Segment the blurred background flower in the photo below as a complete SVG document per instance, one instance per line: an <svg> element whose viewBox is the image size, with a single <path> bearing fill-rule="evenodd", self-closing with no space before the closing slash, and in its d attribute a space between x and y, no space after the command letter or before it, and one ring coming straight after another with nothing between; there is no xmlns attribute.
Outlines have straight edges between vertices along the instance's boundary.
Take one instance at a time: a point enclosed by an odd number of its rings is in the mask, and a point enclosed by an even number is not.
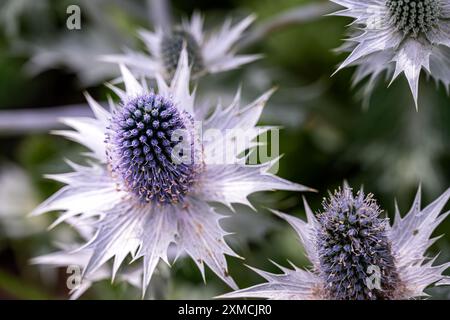
<svg viewBox="0 0 450 320"><path fill-rule="evenodd" d="M343 188L336 191L323 201L323 209L315 216L305 200L306 221L275 211L276 215L285 220L294 228L311 264L308 269L302 269L292 264L292 268L279 267L283 274L268 273L253 267L249 267L264 278L266 282L252 287L239 290L220 296L225 298L253 297L273 299L318 300L326 299L339 300L401 300L419 298L429 295L424 290L431 286L450 285L450 277L442 274L450 265L448 261L440 265L434 263L435 257L430 257L425 251L440 237L430 238L437 226L448 216L449 212L440 213L450 197L450 188L436 200L424 208L421 208L421 195L420 186L410 210L404 216L396 209L394 222L392 226L371 194L365 195L362 189L355 194L345 182Z"/></svg>
<svg viewBox="0 0 450 320"><path fill-rule="evenodd" d="M354 79L356 83L367 77L370 78L366 92L369 96L377 78L384 75L394 81L400 74L404 74L408 82L417 108L418 104L420 74L422 69L438 83L442 83L447 91L450 87L450 39L450 25L448 20L450 16L450 6L448 2L437 0L414 1L390 0L376 0L355 2L350 0L331 0L344 7L334 14L354 18L350 31L350 37L343 46L342 51L352 51L344 62L339 66L338 70L350 66L358 66L356 75Z"/></svg>

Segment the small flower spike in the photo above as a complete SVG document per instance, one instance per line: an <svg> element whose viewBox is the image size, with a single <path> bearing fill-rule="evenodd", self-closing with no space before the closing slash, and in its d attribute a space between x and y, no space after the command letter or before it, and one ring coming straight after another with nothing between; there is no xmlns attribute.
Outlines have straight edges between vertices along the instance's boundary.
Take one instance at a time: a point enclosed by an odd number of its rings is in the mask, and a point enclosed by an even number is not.
<svg viewBox="0 0 450 320"><path fill-rule="evenodd" d="M227 20L219 31L205 33L203 29L203 17L198 13L194 13L190 21L183 21L181 25L173 28L173 30L165 30L157 29L153 32L141 30L140 35L151 55L130 51L122 55L113 55L105 56L103 60L115 63L122 63L128 66L137 74L150 78L154 78L156 74L163 74L164 78L170 81L175 73L181 50L185 46L187 51L189 64L192 68L192 79L208 73L216 73L231 70L260 58L260 55L235 55L234 47L242 34L256 18L252 14L233 26L231 20Z"/></svg>
<svg viewBox="0 0 450 320"><path fill-rule="evenodd" d="M268 282L226 294L220 298L236 298L247 297L277 299L319 299L342 300L378 300L409 299L427 296L424 289L433 285L450 285L450 278L442 273L450 266L449 262L439 265L434 264L436 257L429 259L425 252L438 238L429 238L438 225L448 216L449 212L440 214L450 197L450 189L421 211L420 187L410 211L402 218L397 207L393 226L389 225L389 220L380 216L382 212L370 193L367 197L361 189L355 196L349 187L344 186L324 201L322 211L315 216L305 201L307 221L302 220L279 212L274 213L287 221L296 231L312 265L312 270L303 270L295 266L291 269L278 266L284 273L274 274L251 268Z"/></svg>
<svg viewBox="0 0 450 320"><path fill-rule="evenodd" d="M334 15L350 17L355 20L350 26L351 36L340 50L352 52L337 70L350 66L357 66L354 82L355 85L369 76L369 81L365 89L366 96L370 95L377 79L384 74L392 78L391 83L402 73L406 75L417 109L418 103L419 79L422 68L437 82L442 82L448 92L450 85L450 2L446 0L363 0L359 1L347 0L330 0L346 8L335 13Z"/></svg>

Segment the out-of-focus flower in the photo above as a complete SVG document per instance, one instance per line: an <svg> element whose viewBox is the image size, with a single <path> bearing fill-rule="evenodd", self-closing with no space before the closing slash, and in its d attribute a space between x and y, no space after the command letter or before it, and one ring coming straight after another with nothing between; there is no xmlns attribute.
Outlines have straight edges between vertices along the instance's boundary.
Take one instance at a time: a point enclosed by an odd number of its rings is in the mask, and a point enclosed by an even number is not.
<svg viewBox="0 0 450 320"><path fill-rule="evenodd" d="M37 12L41 14L46 11L49 6L49 2L47 0L39 1L39 2L28 0L5 0L0 3L0 25L5 33L8 37L15 37L18 35L20 27L20 19L22 15L27 15L29 20L31 20L31 16Z"/></svg>
<svg viewBox="0 0 450 320"><path fill-rule="evenodd" d="M171 80L177 68L180 52L185 44L188 54L189 63L192 67L192 74L193 78L209 73L217 73L233 69L258 59L260 55L235 55L233 48L246 28L255 20L254 16L249 16L235 25L231 25L231 20L227 20L219 31L206 34L203 30L203 18L200 14L194 13L190 21L185 21L178 27L168 30L156 29L155 32L141 31L140 35L148 50L150 55L130 50L122 55L107 55L104 60L116 63L122 63L128 66L138 74L153 78L158 74L162 74L166 79Z"/></svg>
<svg viewBox="0 0 450 320"><path fill-rule="evenodd" d="M248 158L241 156L244 150L253 149L257 144L243 147L235 143L237 135L224 133L235 130L242 131L252 140L270 128L255 126L272 89L246 107L240 108L239 93L230 106L223 109L220 104L208 118L199 118L196 112L193 93L189 91L190 73L187 50L182 50L177 70L169 86L161 76L157 75L158 93L150 91L138 82L126 67L120 66L126 91L110 86L121 98L123 104L117 105L111 102L111 113L105 110L88 95L87 100L97 118L66 118L65 123L78 131L63 131L59 133L88 147L95 162L86 167L71 163L74 172L49 176L67 185L35 209L34 215L57 210L65 211L55 223L77 216L79 222L90 222L97 232L80 251L90 250L91 255L83 274L88 277L113 257L112 277L114 278L125 258L130 254L133 260L143 259L143 288L144 292L160 259L168 263L167 253L169 246L174 245L178 255L185 252L195 261L203 276L205 264L230 286L235 287L235 283L228 273L225 255L237 256L223 239L226 233L219 224L220 217L208 203L219 202L228 205L239 203L251 205L246 197L253 192L278 189L298 191L308 191L306 187L281 179L268 172L273 161L253 165L247 163ZM213 139L197 139L195 126L200 120L203 131L210 129L219 134ZM225 153L232 162L216 162ZM92 217L100 217L92 223Z"/></svg>
<svg viewBox="0 0 450 320"><path fill-rule="evenodd" d="M345 8L334 15L347 16L355 19L351 28L352 35L341 49L352 52L340 66L338 70L350 66L358 66L354 80L355 84L367 77L370 78L365 91L366 95L370 95L377 79L386 72L393 82L402 72L406 75L417 109L419 78L422 68L438 82L442 82L448 91L450 84L450 3L446 0L366 0L362 1L342 0L331 0Z"/></svg>
<svg viewBox="0 0 450 320"><path fill-rule="evenodd" d="M28 236L39 231L45 230L46 220L42 218L32 221L25 216L39 203L37 195L32 185L31 179L23 169L11 163L3 163L0 167L0 237L5 236L15 238Z"/></svg>
<svg viewBox="0 0 450 320"><path fill-rule="evenodd" d="M98 28L93 26L81 34L77 33L66 33L51 39L46 39L38 43L22 42L16 44L16 50L20 52L29 53L31 57L24 67L25 71L32 76L36 75L50 69L63 66L76 73L81 84L88 86L96 85L107 79L117 76L116 71L107 63L99 61L97 56L112 52L120 52L120 46L110 37L105 36L104 31Z"/></svg>
<svg viewBox="0 0 450 320"><path fill-rule="evenodd" d="M294 266L294 270L279 266L284 274L273 274L255 269L268 282L237 291L222 296L227 298L248 297L259 297L276 299L405 299L426 296L424 290L431 285L450 285L450 277L442 274L450 264L433 265L435 258L431 259L425 256L426 251L438 238L429 238L436 227L447 217L449 212L440 215L441 211L450 197L450 189L423 210L419 209L421 205L420 187L411 209L405 217L401 218L397 207L394 225L390 226L388 219L380 217L381 210L371 195L365 196L361 189L355 197L350 188L344 186L343 190L339 190L327 200L324 200L323 211L315 217L305 200L305 206L308 222L291 216L276 212L281 217L290 223L297 233L313 266L311 271L300 269Z"/></svg>
<svg viewBox="0 0 450 320"><path fill-rule="evenodd" d="M27 0L4 0L0 5L0 29L4 29L8 37L8 52L23 57L29 58L24 67L24 71L30 76L35 76L48 70L63 69L75 74L83 87L91 87L99 84L118 75L117 70L112 69L109 63L99 61L97 56L107 54L120 53L124 46L136 48L137 40L130 36L125 26L136 18L146 18L145 11L145 3L131 3L124 1L113 2L103 1L59 1L55 3L48 0L37 1ZM70 5L79 5L82 14L81 30L73 30L60 26L61 13L65 14ZM24 29L22 25L27 25Z"/></svg>

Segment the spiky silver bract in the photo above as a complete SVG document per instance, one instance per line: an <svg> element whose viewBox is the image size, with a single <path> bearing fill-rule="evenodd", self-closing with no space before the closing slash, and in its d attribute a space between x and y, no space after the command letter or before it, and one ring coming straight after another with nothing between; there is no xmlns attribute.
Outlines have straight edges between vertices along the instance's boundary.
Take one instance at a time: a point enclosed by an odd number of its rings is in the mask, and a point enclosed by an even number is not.
<svg viewBox="0 0 450 320"><path fill-rule="evenodd" d="M448 93L450 86L450 2L446 0L363 0L359 1L347 0L330 0L346 8L335 13L334 15L350 17L355 19L350 26L351 36L339 50L351 52L337 70L350 66L357 66L354 81L355 85L364 79L369 78L364 93L366 97L370 95L377 80L384 74L392 79L391 83L402 73L406 75L417 109L418 103L419 79L422 68L437 82L442 82Z"/></svg>
<svg viewBox="0 0 450 320"><path fill-rule="evenodd" d="M342 300L361 300L388 299L395 296L395 290L399 281L387 235L388 220L380 217L381 210L371 194L366 195L360 190L355 197L349 187L340 188L329 200L324 200L323 211L317 216L320 227L317 234L317 249L319 253L320 271L320 276L327 285L325 289L328 298ZM367 271L370 266L377 266L379 272L380 288L370 288L366 286Z"/></svg>
<svg viewBox="0 0 450 320"><path fill-rule="evenodd" d="M361 193L355 197L351 194L351 189L345 189L330 198L332 211L328 205L317 219L306 202L304 202L307 217L306 221L278 212L274 212L287 221L296 231L312 265L312 270L304 270L292 265L294 269L278 266L284 273L274 274L252 268L268 282L226 294L220 298L239 298L246 297L278 299L409 299L428 296L423 290L432 285L450 285L450 277L442 274L450 266L449 262L439 265L434 265L436 257L431 259L426 256L426 251L438 238L429 238L438 225L448 216L449 212L440 214L450 197L450 189L444 192L440 197L421 210L421 194L420 187L409 212L402 218L396 206L395 220L392 226L379 216L378 208L371 198L365 198ZM375 270L379 279L379 286L374 282ZM347 251L342 247L349 246ZM338 245L337 251L333 248Z"/></svg>
<svg viewBox="0 0 450 320"><path fill-rule="evenodd" d="M81 279L81 273L87 265L92 254L91 250L77 250L84 244L77 242L66 244L60 242L55 245L61 250L52 253L36 257L31 260L31 264L40 265L47 268L54 268L67 267L66 271L69 275L66 283L69 291L71 301L79 298L95 283L101 281L111 279L111 272L107 265L102 266L88 276ZM67 225L74 229L82 240L87 242L94 236L95 232L94 225L92 222L80 220L76 217L72 217L65 221ZM141 288L142 269L127 266L121 273L116 280L117 282L126 283L136 288Z"/></svg>
<svg viewBox="0 0 450 320"><path fill-rule="evenodd" d="M217 73L233 69L258 59L261 55L236 55L233 49L244 32L256 18L252 14L233 26L230 19L226 20L222 27L217 32L204 32L203 27L203 17L198 13L194 13L190 21L183 21L181 25L170 30L157 29L153 32L142 30L140 35L148 50L150 55L132 51L127 52L122 55L110 55L103 57L103 60L115 63L123 63L132 69L134 73L154 78L156 74L162 74L166 79L171 80L177 67L178 57L184 45L188 53L188 60L192 68L192 79L208 73Z"/></svg>
<svg viewBox="0 0 450 320"><path fill-rule="evenodd" d="M196 152L200 150L201 167L195 169L195 179L188 183L180 178L186 167L171 167L162 156L163 148L169 148L162 135L152 144L152 138L159 135L156 131L166 134L173 127L185 127L192 121L200 121L204 130L213 129L224 134L226 130L243 129L251 140L271 128L255 126L272 91L266 93L246 107L240 107L240 92L226 109L219 105L209 117L200 117L195 105L195 94L189 90L190 74L187 51L183 50L173 79L169 86L162 76L156 75L158 91L153 93L140 84L126 67L120 66L126 91L114 86L109 86L122 100L121 104L110 103L111 112L104 109L87 94L87 100L96 118L70 118L63 121L76 131L58 131L57 133L82 144L92 151L87 155L94 160L86 166L70 163L73 172L48 176L67 185L34 210L33 214L38 215L51 211L63 211L54 225L76 216L79 223L88 223L95 231L94 236L76 252L89 252L89 259L84 270L84 275L87 279L112 258L112 279L116 276L124 260L129 257L134 261L141 259L143 276L142 287L145 293L158 262L162 260L169 264L167 253L169 247L175 248L175 256L185 253L192 258L204 276L205 264L231 287L236 287L227 270L225 255L238 256L223 239L227 234L218 223L223 217L215 212L210 202L219 202L231 206L232 202L251 205L246 197L253 192L278 189L297 191L306 191L310 189L277 177L267 171L274 163L268 162L258 165L246 164L246 157L241 157L243 150L233 143L235 136L222 134L222 139L205 140L195 147ZM215 158L225 154L232 155L232 163L214 162ZM147 179L157 179L158 188L152 188ZM175 121L164 124L169 118Z"/></svg>

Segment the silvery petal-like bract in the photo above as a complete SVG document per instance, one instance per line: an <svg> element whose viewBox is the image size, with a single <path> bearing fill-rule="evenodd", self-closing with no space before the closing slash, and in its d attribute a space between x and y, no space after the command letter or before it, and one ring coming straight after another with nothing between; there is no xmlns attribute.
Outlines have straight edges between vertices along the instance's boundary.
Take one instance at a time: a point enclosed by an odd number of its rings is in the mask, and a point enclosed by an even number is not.
<svg viewBox="0 0 450 320"><path fill-rule="evenodd" d="M157 29L153 31L141 30L140 35L147 48L149 55L129 50L126 54L105 56L103 60L116 63L122 63L128 66L136 73L153 79L157 74L161 74L167 79L171 79L177 67L179 55L184 45L187 51L189 63L192 67L192 76L196 77L208 73L217 73L233 69L260 58L260 55L237 55L234 51L234 46L241 37L243 32L247 29L254 20L255 16L248 16L234 26L229 18L217 32L204 32L203 27L203 17L198 13L194 13L190 21L184 20L181 25L170 30Z"/></svg>
<svg viewBox="0 0 450 320"><path fill-rule="evenodd" d="M267 282L226 294L220 298L240 298L247 297L277 299L409 299L427 296L425 289L433 285L450 285L450 278L442 273L450 266L449 262L439 265L435 263L436 258L429 258L425 252L438 239L430 237L439 224L448 216L449 212L440 214L450 197L450 188L437 199L421 210L420 188L409 212L403 218L396 207L395 222L391 225L388 219L380 218L381 210L369 194L367 198L361 190L355 197L350 188L345 188L330 196L330 200L324 203L324 211L315 216L305 201L307 221L278 212L274 212L286 221L294 228L307 255L312 264L311 270L303 270L293 265L293 269L278 266L284 273L274 274L251 268L264 278Z"/></svg>

